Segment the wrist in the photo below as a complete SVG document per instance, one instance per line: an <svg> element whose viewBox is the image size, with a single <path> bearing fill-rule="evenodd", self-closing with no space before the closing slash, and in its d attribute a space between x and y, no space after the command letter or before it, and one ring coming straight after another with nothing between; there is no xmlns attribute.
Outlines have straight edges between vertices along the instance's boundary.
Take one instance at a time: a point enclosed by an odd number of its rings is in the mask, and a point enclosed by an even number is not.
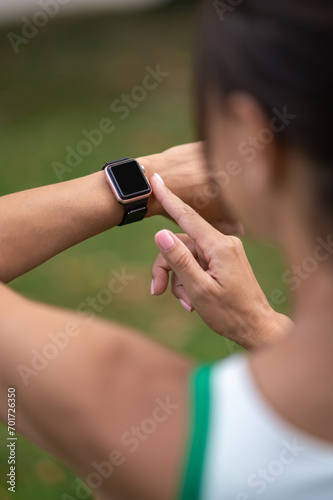
<svg viewBox="0 0 333 500"><path fill-rule="evenodd" d="M293 322L286 316L277 312L265 301L256 307L252 307L251 311L243 312L234 323L236 327L229 331L227 336L224 332L220 333L240 345L247 350L252 351L270 345L289 334L293 326Z"/></svg>
<svg viewBox="0 0 333 500"><path fill-rule="evenodd" d="M97 227L103 231L116 226L121 222L124 214L124 208L117 202L106 181L104 171L99 171L77 180L82 183L81 187L83 199L87 199L89 194L89 198L93 204L93 212L92 217L97 218L99 223Z"/></svg>
<svg viewBox="0 0 333 500"><path fill-rule="evenodd" d="M289 334L294 324L291 319L284 315L275 311L272 307L271 310L263 319L258 328L258 334L256 340L252 346L252 349L264 347L269 345L283 338Z"/></svg>
<svg viewBox="0 0 333 500"><path fill-rule="evenodd" d="M153 155L142 157L137 158L137 160L145 169L145 174L149 182L151 178L155 172L163 177L164 172L163 172L161 159L159 154L153 154ZM149 217L157 215L162 215L162 208L160 204L156 199L153 193L149 196L147 207L148 211L145 217Z"/></svg>
<svg viewBox="0 0 333 500"><path fill-rule="evenodd" d="M189 159L186 161L182 158L177 159L168 157L167 151L157 154L137 158L140 164L144 166L146 175L149 182L154 173L158 173L162 178L168 188L184 202L188 204L198 211L198 207L195 206L196 194L201 192L203 186L207 185L207 174L202 172L198 173ZM153 193L149 199L147 217L154 215L159 215L168 216L160 204L155 198Z"/></svg>

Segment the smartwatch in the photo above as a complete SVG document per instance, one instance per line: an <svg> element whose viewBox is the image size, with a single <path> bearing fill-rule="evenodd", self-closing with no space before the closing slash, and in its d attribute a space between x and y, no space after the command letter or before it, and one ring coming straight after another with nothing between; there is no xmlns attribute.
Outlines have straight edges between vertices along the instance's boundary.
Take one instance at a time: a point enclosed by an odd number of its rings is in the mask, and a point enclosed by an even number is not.
<svg viewBox="0 0 333 500"><path fill-rule="evenodd" d="M106 180L118 202L124 206L124 216L119 226L142 220L145 216L147 212L147 202L152 190L148 180L144 172L144 167L139 164L135 159L131 159L126 157L110 162L106 163L102 169L105 171Z"/></svg>

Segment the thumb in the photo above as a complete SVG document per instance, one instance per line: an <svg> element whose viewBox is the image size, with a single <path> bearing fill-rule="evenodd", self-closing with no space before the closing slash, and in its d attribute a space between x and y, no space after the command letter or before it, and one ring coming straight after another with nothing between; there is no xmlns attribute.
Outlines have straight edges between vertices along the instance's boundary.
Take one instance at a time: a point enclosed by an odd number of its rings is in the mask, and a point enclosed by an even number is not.
<svg viewBox="0 0 333 500"><path fill-rule="evenodd" d="M170 231L165 229L155 234L155 241L162 255L170 267L176 274L182 283L188 294L191 296L191 292L194 284L206 282L209 278L208 274L203 270L191 252L183 242L174 234Z"/></svg>

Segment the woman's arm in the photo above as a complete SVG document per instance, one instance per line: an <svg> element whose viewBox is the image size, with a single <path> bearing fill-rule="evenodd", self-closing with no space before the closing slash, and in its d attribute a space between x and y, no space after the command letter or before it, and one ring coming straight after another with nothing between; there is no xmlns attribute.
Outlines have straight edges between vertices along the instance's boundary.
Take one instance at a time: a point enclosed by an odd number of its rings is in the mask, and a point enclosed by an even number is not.
<svg viewBox="0 0 333 500"><path fill-rule="evenodd" d="M105 181L104 172L98 172L91 175L70 181L11 194L0 198L0 224L1 232L6 235L2 240L0 246L0 280L6 283L32 269L62 251L90 237L117 225L121 221L122 213L122 208L115 200Z"/></svg>
<svg viewBox="0 0 333 500"><path fill-rule="evenodd" d="M0 280L6 283L34 268L64 250L82 241L119 224L123 216L123 208L118 204L105 180L104 172L98 171L92 175L65 182L12 194L0 197ZM206 219L212 221L221 217L215 198L211 196L208 188L212 182L208 174L201 143L194 143L172 148L160 154L139 158L138 161L145 166L148 179L156 172L163 176L170 189L201 213ZM165 213L159 202L151 195L148 204L148 216Z"/></svg>
<svg viewBox="0 0 333 500"><path fill-rule="evenodd" d="M16 388L16 416L17 430L30 440L65 463L83 479L100 499L139 500L169 500L176 498L187 431L188 395L188 377L193 365L191 361L153 342L131 329L115 323L97 319L85 320L76 313L40 304L24 298L0 283L0 421L7 422L8 387Z"/></svg>

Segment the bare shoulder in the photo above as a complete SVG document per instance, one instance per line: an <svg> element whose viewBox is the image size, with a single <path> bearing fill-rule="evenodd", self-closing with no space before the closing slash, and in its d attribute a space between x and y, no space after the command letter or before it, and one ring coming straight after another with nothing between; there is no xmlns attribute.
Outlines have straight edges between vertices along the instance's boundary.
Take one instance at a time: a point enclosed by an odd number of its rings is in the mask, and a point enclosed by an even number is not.
<svg viewBox="0 0 333 500"><path fill-rule="evenodd" d="M296 427L314 437L333 442L333 429L331 424L333 419L333 396L332 392L333 368L332 358L333 354L333 340L330 335L320 341L316 336L304 335L299 331L270 348L254 355L250 362L251 371L258 388L266 400L279 415Z"/></svg>

